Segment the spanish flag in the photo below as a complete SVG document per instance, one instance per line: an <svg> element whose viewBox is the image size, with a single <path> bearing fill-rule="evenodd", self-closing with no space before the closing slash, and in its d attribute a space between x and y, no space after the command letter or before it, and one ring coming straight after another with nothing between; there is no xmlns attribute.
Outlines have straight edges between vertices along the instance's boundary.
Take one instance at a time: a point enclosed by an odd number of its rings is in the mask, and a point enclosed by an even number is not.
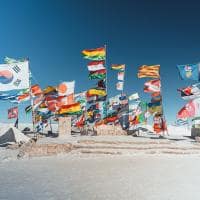
<svg viewBox="0 0 200 200"><path fill-rule="evenodd" d="M145 77L154 78L158 78L160 77L159 73L160 67L160 65L150 65L152 66L145 65L141 65L143 66L139 67L138 74L138 78L147 78Z"/></svg>
<svg viewBox="0 0 200 200"><path fill-rule="evenodd" d="M73 103L75 104L68 105L64 105L59 109L58 114L65 114L72 115L81 114L82 112L80 103Z"/></svg>
<svg viewBox="0 0 200 200"><path fill-rule="evenodd" d="M125 69L125 64L112 64L111 69L113 70L117 70L124 71Z"/></svg>
<svg viewBox="0 0 200 200"><path fill-rule="evenodd" d="M94 60L96 61L101 60L105 60L106 52L105 48L103 47L99 48L93 49L87 49L82 51L82 53L85 59Z"/></svg>

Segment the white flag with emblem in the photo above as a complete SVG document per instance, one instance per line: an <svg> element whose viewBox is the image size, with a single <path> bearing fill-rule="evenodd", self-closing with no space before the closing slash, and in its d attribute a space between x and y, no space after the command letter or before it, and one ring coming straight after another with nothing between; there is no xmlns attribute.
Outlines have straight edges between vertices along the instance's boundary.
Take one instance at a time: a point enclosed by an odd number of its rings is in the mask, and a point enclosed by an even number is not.
<svg viewBox="0 0 200 200"><path fill-rule="evenodd" d="M0 64L0 91L7 91L12 90L25 89L30 87L29 84L29 72L28 61L24 61L26 62L22 62L7 64Z"/></svg>

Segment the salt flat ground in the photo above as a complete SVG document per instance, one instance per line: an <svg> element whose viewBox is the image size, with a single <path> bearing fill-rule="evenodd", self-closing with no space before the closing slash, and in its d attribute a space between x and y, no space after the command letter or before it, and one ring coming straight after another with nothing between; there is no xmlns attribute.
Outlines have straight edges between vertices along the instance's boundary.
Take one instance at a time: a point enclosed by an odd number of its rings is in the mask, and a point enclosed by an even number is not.
<svg viewBox="0 0 200 200"><path fill-rule="evenodd" d="M138 200L186 200L190 199L195 200L200 200L200 179L199 175L200 163L200 156L194 155L180 155L176 156L170 155L146 155L124 156L114 156L80 155L75 156L71 155L61 155L56 157L47 157L18 160L5 161L0 163L0 199L19 200L28 200L66 200L70 199L75 200L94 200L92 199L103 200Z"/></svg>

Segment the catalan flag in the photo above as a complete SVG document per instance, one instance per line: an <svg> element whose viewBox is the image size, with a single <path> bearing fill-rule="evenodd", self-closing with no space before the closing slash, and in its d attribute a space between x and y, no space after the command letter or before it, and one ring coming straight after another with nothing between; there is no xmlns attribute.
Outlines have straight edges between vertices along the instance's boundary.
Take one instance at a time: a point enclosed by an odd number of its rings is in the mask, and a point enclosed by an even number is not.
<svg viewBox="0 0 200 200"><path fill-rule="evenodd" d="M113 70L117 70L124 71L125 69L125 64L112 64L111 69Z"/></svg>
<svg viewBox="0 0 200 200"><path fill-rule="evenodd" d="M138 78L147 78L145 77L154 78L158 78L160 77L159 73L160 65L155 65L147 66L149 65L144 65L140 67L139 66L138 74Z"/></svg>
<svg viewBox="0 0 200 200"><path fill-rule="evenodd" d="M94 61L105 60L106 55L106 51L104 47L100 47L102 48L91 49L87 49L82 51L82 53L85 59L94 60Z"/></svg>

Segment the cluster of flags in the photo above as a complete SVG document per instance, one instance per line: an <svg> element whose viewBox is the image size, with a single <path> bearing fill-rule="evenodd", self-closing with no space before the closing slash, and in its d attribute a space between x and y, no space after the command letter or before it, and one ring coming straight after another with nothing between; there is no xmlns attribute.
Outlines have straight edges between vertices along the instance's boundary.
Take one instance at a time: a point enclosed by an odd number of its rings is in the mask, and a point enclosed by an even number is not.
<svg viewBox="0 0 200 200"><path fill-rule="evenodd" d="M181 98L188 101L185 106L184 106L178 111L177 115L177 119L182 120L188 120L189 118L193 118L200 115L200 84L198 83L195 84L193 84L187 87L181 88L178 89L178 92L180 92ZM195 64L177 65L178 71L179 69L179 74L182 80L194 80L199 81L200 79L199 75L200 73L200 67L199 63L197 63Z"/></svg>
<svg viewBox="0 0 200 200"><path fill-rule="evenodd" d="M86 122L93 125L98 125L112 123L116 124L122 121L122 125L124 128L124 121L133 125L146 122L149 116L158 114L163 119L162 97L161 92L160 69L160 65L143 65L139 67L137 76L140 78L151 78L144 83L144 92L150 94L151 98L149 103L140 100L138 93L134 93L128 97L124 92L125 64L115 64L111 65L111 69L117 71L117 80L116 89L122 92L120 93L122 94L109 98L107 102L107 91L106 84L107 70L105 65L106 59L106 50L105 46L100 48L92 49L86 49L82 51L83 58L88 59L87 68L89 72L88 76L89 80L97 80L95 86L81 93L75 94L75 81L66 81L61 83L56 86L48 86L43 89L38 84L30 85L30 73L27 60L17 60L6 57L5 60L5 64L1 64L0 77L0 89L3 93L0 94L0 100L7 100L13 103L19 103L30 100L32 103L25 108L25 112L28 113L32 112L34 124L35 124L39 127L48 122L46 121L52 117L66 116L73 116L73 122L74 126L83 127ZM190 117L198 114L197 109L200 105L200 101L196 99L200 94L200 84L194 84L194 85L184 88L179 89L182 98L191 100L178 114L180 118ZM180 75L184 79L188 79L197 80L196 72L199 68L198 64L184 66L179 64ZM18 107L13 107L7 112L10 119L18 116ZM160 127L156 126L156 131L161 131L163 127Z"/></svg>
<svg viewBox="0 0 200 200"><path fill-rule="evenodd" d="M89 73L89 80L97 80L97 82L96 87L95 87L88 89L86 93L87 103L85 106L85 110L83 115L82 118L81 116L79 121L82 120L83 122L84 118L86 122L90 124L93 124L107 116L106 115L107 109L106 99L107 95L106 82L106 77L107 73L105 65L106 55L106 50L105 46L100 48L83 50L82 53L84 58L90 60L90 61L87 65L87 66Z"/></svg>
<svg viewBox="0 0 200 200"><path fill-rule="evenodd" d="M118 72L117 75L117 79L118 81L116 85L116 89L120 91L123 91L124 87L124 83L125 71L125 64L113 64L111 67L112 70L116 70Z"/></svg>
<svg viewBox="0 0 200 200"><path fill-rule="evenodd" d="M154 116L153 121L154 119L154 131L157 133L159 133L166 130L166 123L164 119L163 109L162 104L161 85L160 76L160 65L142 65L138 70L138 78L151 78L151 79L145 82L144 85L144 92L146 93L150 93L151 95L151 100L147 105L146 116L144 117L148 117L152 115Z"/></svg>

